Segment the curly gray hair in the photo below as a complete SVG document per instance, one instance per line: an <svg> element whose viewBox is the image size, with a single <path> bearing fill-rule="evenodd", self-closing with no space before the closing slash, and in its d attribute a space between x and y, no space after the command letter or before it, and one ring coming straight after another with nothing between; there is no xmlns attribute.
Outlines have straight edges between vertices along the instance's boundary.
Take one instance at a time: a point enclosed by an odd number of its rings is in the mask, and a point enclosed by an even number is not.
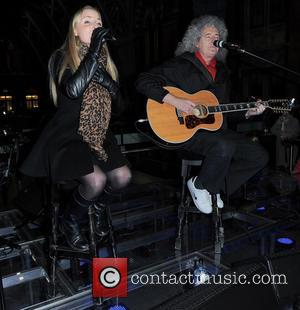
<svg viewBox="0 0 300 310"><path fill-rule="evenodd" d="M218 31L220 36L220 40L227 40L228 31L225 24L223 20L216 16L210 15L205 15L200 17L193 20L186 31L181 42L180 41L175 52L176 56L180 55L185 52L194 52L198 50L196 46L201 36L202 32L205 27L209 27L214 26ZM215 57L220 61L225 62L226 57L227 53L227 50L221 48Z"/></svg>

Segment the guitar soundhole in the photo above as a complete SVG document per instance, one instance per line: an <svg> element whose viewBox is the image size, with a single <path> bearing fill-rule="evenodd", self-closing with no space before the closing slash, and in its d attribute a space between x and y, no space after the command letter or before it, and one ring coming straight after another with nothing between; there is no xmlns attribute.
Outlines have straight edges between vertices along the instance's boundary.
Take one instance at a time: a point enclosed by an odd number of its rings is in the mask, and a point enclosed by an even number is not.
<svg viewBox="0 0 300 310"><path fill-rule="evenodd" d="M193 115L189 115L185 117L185 124L188 129L192 129L201 124L212 124L215 122L215 118L213 114L211 114L204 118L202 119L197 117Z"/></svg>

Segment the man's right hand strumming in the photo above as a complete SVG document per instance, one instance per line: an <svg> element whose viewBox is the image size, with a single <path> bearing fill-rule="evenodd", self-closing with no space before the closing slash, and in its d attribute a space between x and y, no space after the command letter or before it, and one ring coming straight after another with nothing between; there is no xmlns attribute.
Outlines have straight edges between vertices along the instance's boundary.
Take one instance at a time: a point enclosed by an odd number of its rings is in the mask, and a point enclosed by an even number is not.
<svg viewBox="0 0 300 310"><path fill-rule="evenodd" d="M177 108L179 110L184 112L188 114L191 114L196 104L189 100L185 99L179 98L170 94L168 94L163 98L163 102L166 103L170 104Z"/></svg>

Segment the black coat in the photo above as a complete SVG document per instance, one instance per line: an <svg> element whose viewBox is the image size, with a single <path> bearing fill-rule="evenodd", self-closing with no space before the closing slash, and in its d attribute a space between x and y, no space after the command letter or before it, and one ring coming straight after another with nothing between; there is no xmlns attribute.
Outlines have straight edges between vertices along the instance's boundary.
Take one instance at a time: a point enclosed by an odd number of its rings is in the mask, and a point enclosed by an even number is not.
<svg viewBox="0 0 300 310"><path fill-rule="evenodd" d="M60 180L73 179L79 176L84 175L93 171L93 165L92 156L88 146L77 132L79 121L80 109L82 101L82 96L75 99L69 99L58 87L58 107L54 116L47 125L25 161L21 167L21 173L35 177L49 177L54 180ZM68 69L65 74L65 78L71 74Z"/></svg>
<svg viewBox="0 0 300 310"><path fill-rule="evenodd" d="M108 160L106 162L97 158L88 145L77 132L78 130L81 106L83 99L83 93L91 79L92 66L95 65L93 59L86 57L81 63L77 71L73 74L69 68L65 70L61 83L56 82L57 86L57 101L58 107L56 113L47 125L29 155L20 168L21 172L32 177L46 177L55 182L69 180L77 179L81 176L94 172L94 165L98 165L104 172L109 171L127 164L127 162L122 155L115 138L111 131L108 129L103 146L108 156ZM53 58L54 68L56 71L59 67L59 60L61 56L56 54ZM59 75L55 71L54 76Z"/></svg>
<svg viewBox="0 0 300 310"><path fill-rule="evenodd" d="M160 66L154 68L148 72L140 74L140 75L136 83L136 89L147 97L162 103L163 97L169 92L162 87L166 86L173 86L179 88L184 91L191 94L201 90L208 90L214 93L218 99L220 103L227 103L229 100L229 72L226 66L222 62L217 62L216 66L217 72L215 81L207 70L195 55L196 54L187 52L166 62Z"/></svg>

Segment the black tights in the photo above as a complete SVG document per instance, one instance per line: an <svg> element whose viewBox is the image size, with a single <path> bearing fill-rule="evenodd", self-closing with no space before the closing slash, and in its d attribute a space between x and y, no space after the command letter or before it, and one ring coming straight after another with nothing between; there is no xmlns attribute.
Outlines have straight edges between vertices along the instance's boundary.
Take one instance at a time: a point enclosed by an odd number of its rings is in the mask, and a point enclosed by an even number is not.
<svg viewBox="0 0 300 310"><path fill-rule="evenodd" d="M110 171L108 173L104 173L98 166L94 165L94 172L81 177L79 180L80 184L78 190L81 196L85 199L91 201L96 200L102 193L106 185L109 184L112 189L116 190L120 189L124 187L130 182L131 178L131 172L127 166L123 166Z"/></svg>
<svg viewBox="0 0 300 310"><path fill-rule="evenodd" d="M69 202L65 210L64 217L68 221L80 223L86 223L87 217L87 213L88 207L92 206L98 198L102 193L108 181L110 186L114 190L119 189L127 185L130 181L131 177L131 173L128 167L124 166L113 170L105 174L98 166L94 166L94 171L91 173L80 178L79 180L80 184L78 188L74 191L70 198Z"/></svg>

